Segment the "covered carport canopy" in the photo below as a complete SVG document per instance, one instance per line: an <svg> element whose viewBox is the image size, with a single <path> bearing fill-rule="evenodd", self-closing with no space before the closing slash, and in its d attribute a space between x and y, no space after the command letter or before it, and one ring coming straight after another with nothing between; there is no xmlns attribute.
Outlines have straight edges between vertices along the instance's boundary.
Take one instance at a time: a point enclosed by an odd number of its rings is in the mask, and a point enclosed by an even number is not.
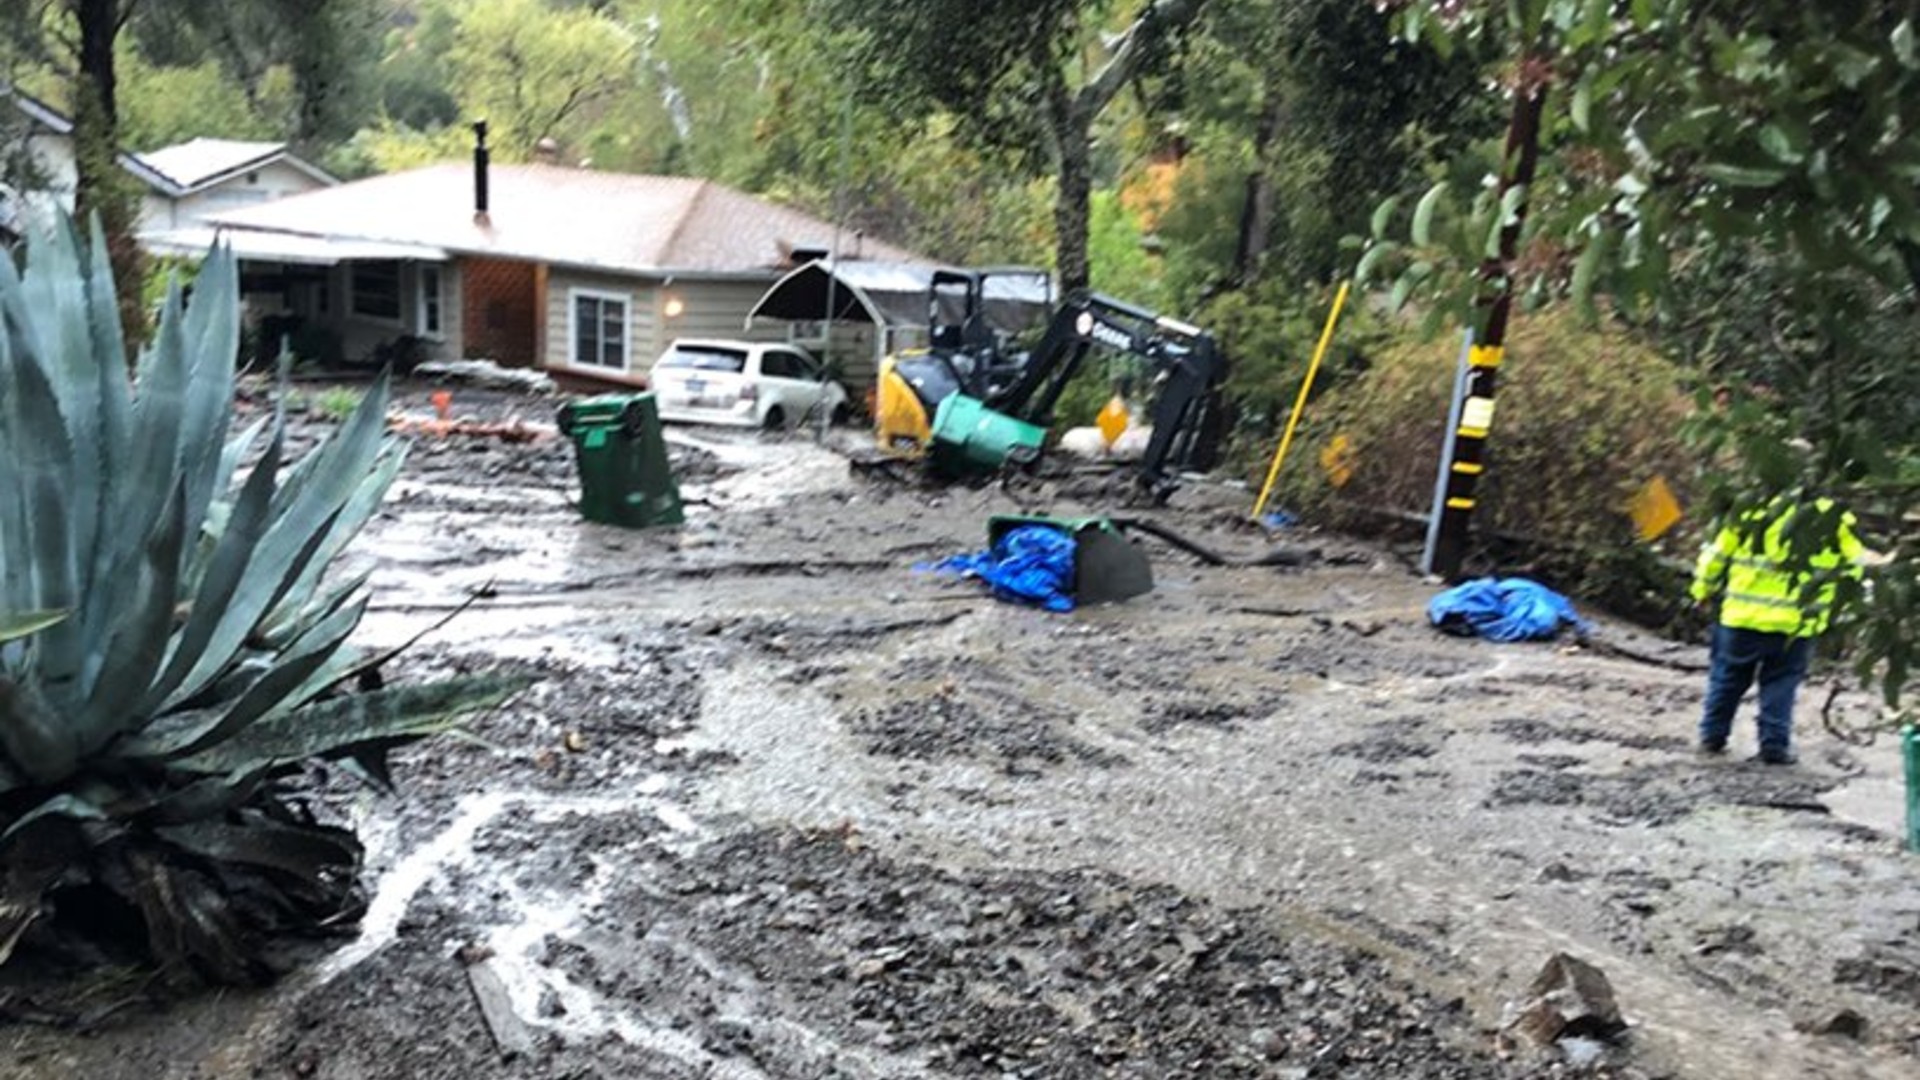
<svg viewBox="0 0 1920 1080"><path fill-rule="evenodd" d="M769 288L747 315L749 323L763 317L799 322L824 320L875 324L882 327L924 326L928 318L933 267L906 263L818 259L790 271Z"/></svg>
<svg viewBox="0 0 1920 1080"><path fill-rule="evenodd" d="M920 264L869 261L818 259L795 268L770 287L748 314L748 323L763 317L800 322L830 321L872 324L887 330L927 329L933 297L934 267ZM1051 304L1050 284L1042 272L1002 272L985 280L985 315L990 324L1009 333L1026 329L1044 317Z"/></svg>

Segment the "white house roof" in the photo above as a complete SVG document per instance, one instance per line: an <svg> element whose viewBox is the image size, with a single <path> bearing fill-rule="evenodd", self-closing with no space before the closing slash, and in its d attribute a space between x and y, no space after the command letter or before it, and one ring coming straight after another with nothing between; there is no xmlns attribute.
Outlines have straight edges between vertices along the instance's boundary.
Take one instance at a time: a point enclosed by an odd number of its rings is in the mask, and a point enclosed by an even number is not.
<svg viewBox="0 0 1920 1080"><path fill-rule="evenodd" d="M172 180L185 194L210 186L230 177L278 162L282 162L327 184L337 183L335 178L292 154L284 142L243 141L209 138L196 138L189 141L138 155L146 164Z"/></svg>
<svg viewBox="0 0 1920 1080"><path fill-rule="evenodd" d="M628 273L762 276L790 264L796 251L830 249L837 232L831 223L711 181L696 178L623 174L547 165L494 165L489 172L489 211L483 216L475 213L473 167L461 161L379 176L214 215L209 220L234 232L243 229L422 246L457 253ZM841 250L873 258L905 262L924 261L906 250L848 233L841 236Z"/></svg>

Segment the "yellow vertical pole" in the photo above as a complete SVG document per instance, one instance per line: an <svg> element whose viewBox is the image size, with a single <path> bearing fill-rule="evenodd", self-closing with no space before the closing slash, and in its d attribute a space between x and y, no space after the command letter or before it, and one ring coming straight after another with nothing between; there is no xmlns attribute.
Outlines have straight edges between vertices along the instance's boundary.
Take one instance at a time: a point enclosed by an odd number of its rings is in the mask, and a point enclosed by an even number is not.
<svg viewBox="0 0 1920 1080"><path fill-rule="evenodd" d="M1333 306L1302 384L1294 407L1253 512L1256 522L1262 517L1302 414L1317 372L1321 366L1348 295L1350 282L1343 282L1338 290Z"/></svg>

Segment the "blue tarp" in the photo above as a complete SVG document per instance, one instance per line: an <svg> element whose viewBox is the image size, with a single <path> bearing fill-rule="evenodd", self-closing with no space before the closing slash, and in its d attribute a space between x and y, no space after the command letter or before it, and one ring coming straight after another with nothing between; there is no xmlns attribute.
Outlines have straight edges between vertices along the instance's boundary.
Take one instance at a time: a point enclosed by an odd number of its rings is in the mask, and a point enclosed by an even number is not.
<svg viewBox="0 0 1920 1080"><path fill-rule="evenodd" d="M1008 531L988 552L957 556L920 568L974 577L989 583L998 598L1040 605L1052 611L1066 612L1074 609L1075 542L1071 535L1060 529L1042 526L1022 526Z"/></svg>
<svg viewBox="0 0 1920 1080"><path fill-rule="evenodd" d="M1429 621L1442 631L1469 636L1475 635L1502 642L1551 639L1564 623L1584 635L1590 629L1565 597L1531 580L1520 578L1497 579L1485 578L1471 581L1442 592L1429 603Z"/></svg>

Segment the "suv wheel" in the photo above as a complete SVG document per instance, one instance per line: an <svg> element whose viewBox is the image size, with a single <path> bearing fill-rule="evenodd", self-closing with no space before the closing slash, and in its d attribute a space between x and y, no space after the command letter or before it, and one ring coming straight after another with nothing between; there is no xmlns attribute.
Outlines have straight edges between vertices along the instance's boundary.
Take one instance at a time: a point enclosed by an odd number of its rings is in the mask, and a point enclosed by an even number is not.
<svg viewBox="0 0 1920 1080"><path fill-rule="evenodd" d="M762 428L771 431L783 431L787 426L785 410L778 404L769 407L762 419Z"/></svg>

